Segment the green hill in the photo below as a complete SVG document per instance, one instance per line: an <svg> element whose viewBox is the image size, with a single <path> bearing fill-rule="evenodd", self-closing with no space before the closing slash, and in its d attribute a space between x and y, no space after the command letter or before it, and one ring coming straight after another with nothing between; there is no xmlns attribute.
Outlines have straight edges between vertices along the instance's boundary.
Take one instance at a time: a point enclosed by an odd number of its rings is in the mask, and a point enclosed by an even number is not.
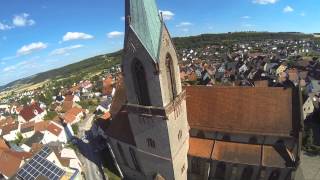
<svg viewBox="0 0 320 180"><path fill-rule="evenodd" d="M260 32L240 32L236 33L212 34L204 34L196 36L186 37L182 37L172 38L178 51L182 49L189 48L200 48L209 45L226 45L231 44L237 42L260 41L274 39L290 39L294 40L301 39L308 39L313 38L313 35L304 34L295 32L278 33ZM41 73L25 78L14 81L4 86L0 86L0 91L15 88L27 84L34 84L42 82L49 79L56 79L60 78L69 77L76 74L86 74L91 72L95 72L102 71L116 64L120 63L122 55L122 51L118 51L113 53L102 55L97 56L72 64L56 69Z"/></svg>

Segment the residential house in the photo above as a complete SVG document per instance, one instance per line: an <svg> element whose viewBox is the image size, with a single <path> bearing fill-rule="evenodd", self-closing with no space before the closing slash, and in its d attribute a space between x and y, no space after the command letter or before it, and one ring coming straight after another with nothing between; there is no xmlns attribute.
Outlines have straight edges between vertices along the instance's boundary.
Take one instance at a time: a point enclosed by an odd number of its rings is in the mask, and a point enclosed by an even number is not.
<svg viewBox="0 0 320 180"><path fill-rule="evenodd" d="M23 123L31 121L39 122L43 120L43 117L47 114L46 110L41 109L38 103L32 103L34 104L24 106L22 110L20 112L18 117L18 121L21 123Z"/></svg>
<svg viewBox="0 0 320 180"><path fill-rule="evenodd" d="M72 125L76 123L80 122L81 118L84 117L84 113L82 108L74 107L72 108L66 112L63 116L64 122Z"/></svg>
<svg viewBox="0 0 320 180"><path fill-rule="evenodd" d="M66 95L65 97L65 101L71 101L75 103L78 102L80 102L80 97L77 95Z"/></svg>
<svg viewBox="0 0 320 180"><path fill-rule="evenodd" d="M63 166L56 154L49 146L43 146L39 152L38 152L27 162L16 171L15 176L16 179L29 179L31 174L34 179L81 179L81 175L78 169L74 169L67 167ZM42 167L37 169L37 165ZM29 173L24 173L24 172L28 172Z"/></svg>
<svg viewBox="0 0 320 180"><path fill-rule="evenodd" d="M35 121L29 121L31 122L21 123L19 125L19 130L21 134L23 137L24 138L29 138L34 135L35 131Z"/></svg>
<svg viewBox="0 0 320 180"><path fill-rule="evenodd" d="M69 168L77 169L80 173L82 170L81 165L82 167L81 163L74 150L69 148L63 148L58 155L61 158L59 159L63 159L65 162L64 166L67 167L71 167Z"/></svg>
<svg viewBox="0 0 320 180"><path fill-rule="evenodd" d="M82 80L79 84L80 88L81 88L81 92L84 93L88 93L92 91L93 84L89 81L87 80L83 81Z"/></svg>
<svg viewBox="0 0 320 180"><path fill-rule="evenodd" d="M25 143L20 146L20 147L24 149L25 152L30 152L33 144L37 144L41 143L44 137L44 134L38 131L37 133L36 131L34 135L33 135L24 142Z"/></svg>
<svg viewBox="0 0 320 180"><path fill-rule="evenodd" d="M0 104L0 115L9 114L10 110L10 106L7 104Z"/></svg>
<svg viewBox="0 0 320 180"><path fill-rule="evenodd" d="M113 81L112 76L111 76L107 77L107 78L103 80L103 84L102 95L107 96L113 96L115 89L113 86L114 82Z"/></svg>
<svg viewBox="0 0 320 180"><path fill-rule="evenodd" d="M39 132L44 133L44 130L45 132L50 123L50 121L40 121L42 122L38 122L34 124L34 126L35 132Z"/></svg>
<svg viewBox="0 0 320 180"><path fill-rule="evenodd" d="M66 112L73 108L73 107L77 106L76 102L80 102L80 97L76 95L66 95L66 97L63 103L62 108L64 112Z"/></svg>
<svg viewBox="0 0 320 180"><path fill-rule="evenodd" d="M11 150L6 147L2 148L0 148L0 179L2 179L1 176L5 179L7 179L11 178L24 163L26 159L27 159L31 157L31 154L29 153L22 152L18 152Z"/></svg>
<svg viewBox="0 0 320 180"><path fill-rule="evenodd" d="M1 137L7 141L11 141L15 140L19 131L19 126L18 122L13 119L13 118L10 117L6 119L0 121L0 137Z"/></svg>
<svg viewBox="0 0 320 180"><path fill-rule="evenodd" d="M96 110L97 112L100 111L103 113L108 112L110 109L111 104L112 100L112 98L107 98L106 100L102 102L99 106L97 106Z"/></svg>
<svg viewBox="0 0 320 180"><path fill-rule="evenodd" d="M73 94L71 95L80 94L80 86L75 84L74 83L73 88L72 86L69 90L68 88L68 94Z"/></svg>
<svg viewBox="0 0 320 180"><path fill-rule="evenodd" d="M62 126L57 123L53 121L52 121L44 132L44 136L42 142L43 144L47 144L51 142L58 142L67 143L67 137L65 132L63 126Z"/></svg>

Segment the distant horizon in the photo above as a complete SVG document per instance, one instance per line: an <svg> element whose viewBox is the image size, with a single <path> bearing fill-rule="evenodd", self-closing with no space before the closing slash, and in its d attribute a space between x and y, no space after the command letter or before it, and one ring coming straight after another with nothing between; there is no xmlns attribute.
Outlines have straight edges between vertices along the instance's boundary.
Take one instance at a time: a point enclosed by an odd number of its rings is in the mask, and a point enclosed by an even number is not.
<svg viewBox="0 0 320 180"><path fill-rule="evenodd" d="M27 76L16 79L2 85L0 81L0 87L6 86L7 85L11 83L22 79L29 78L38 74L44 73L48 71L52 71L53 70L62 68L69 65L75 64L90 58L107 54L110 54L123 50L123 48L120 48L120 49L108 52L100 53L95 55L87 56L89 57L84 57L78 60L75 60L75 61L68 64L43 71ZM195 35L185 36L176 36L172 38L175 38L194 37L206 34L210 34L214 35L214 34L218 35L220 34L237 33L299 33L309 35L313 35L318 33L313 33L295 32L279 32L261 31L233 31L235 32L230 32L212 33L208 32Z"/></svg>
<svg viewBox="0 0 320 180"><path fill-rule="evenodd" d="M0 86L19 79L74 63L86 58L122 49L124 33L124 0L112 2L97 0L84 1L70 0L43 1L31 0L27 2L22 2L18 0L5 0L0 3L0 74ZM180 37L193 36L201 34L217 34L232 32L254 31L261 32L301 32L307 34L317 33L320 28L320 24L314 21L320 18L318 11L320 4L317 0L296 1L288 0L227 0L222 2L209 0L193 1L189 0L182 2L157 0L158 8L161 12L172 37Z"/></svg>

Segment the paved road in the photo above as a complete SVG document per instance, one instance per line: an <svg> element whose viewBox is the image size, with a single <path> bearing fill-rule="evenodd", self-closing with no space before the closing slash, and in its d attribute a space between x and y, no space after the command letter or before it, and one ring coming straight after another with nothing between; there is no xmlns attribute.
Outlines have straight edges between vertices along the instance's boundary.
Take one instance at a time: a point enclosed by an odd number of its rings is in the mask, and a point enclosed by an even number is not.
<svg viewBox="0 0 320 180"><path fill-rule="evenodd" d="M78 141L77 145L80 151L83 156L79 157L84 167L83 168L86 178L86 180L104 180L104 179L108 180L108 177L104 177L103 173L102 175L97 164L101 164L99 157L96 156L97 153L94 152L95 147L95 143L91 140L87 143L83 142L82 139L86 133L90 130L94 115L89 115L79 124L79 128Z"/></svg>

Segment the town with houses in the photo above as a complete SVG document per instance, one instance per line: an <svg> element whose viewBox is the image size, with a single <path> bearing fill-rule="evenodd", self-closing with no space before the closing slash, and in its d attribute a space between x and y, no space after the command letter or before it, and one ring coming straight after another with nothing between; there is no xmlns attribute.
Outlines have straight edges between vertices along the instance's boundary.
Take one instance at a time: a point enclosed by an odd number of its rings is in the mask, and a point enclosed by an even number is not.
<svg viewBox="0 0 320 180"><path fill-rule="evenodd" d="M0 106L0 173L5 180L17 175L30 161L37 154L47 147L50 155L45 157L46 161L53 163L56 168L64 172L64 176L58 176L63 179L82 179L85 175L87 165L77 147L77 140L89 143L90 139L109 138L105 130L111 117L110 110L113 98L117 90L117 85L121 78L121 66L115 66L111 74L109 69L101 73L97 82L86 79L74 83L70 88L64 87L59 87L60 91L50 98L49 104L37 99L41 95L46 96L45 90L41 88L16 94L7 98L2 98ZM320 134L318 122L319 117L320 87L320 65L318 57L306 56L310 51L320 53L320 45L312 41L302 40L275 40L264 42L249 42L241 44L233 44L231 48L220 46L209 46L197 49L182 49L179 55L181 60L179 64L181 81L184 86L200 85L211 86L220 86L280 87L289 88L293 86L299 86L303 93L303 117L305 126L312 130L313 138L311 143L306 145L306 150L317 151L312 147L320 145ZM106 140L100 140L104 145L99 144L96 148L107 148ZM82 102L96 102L91 105L81 106ZM282 85L281 80L287 82ZM91 133L84 134L84 130ZM98 88L102 91L94 91ZM28 99L27 103L22 101Z"/></svg>
<svg viewBox="0 0 320 180"><path fill-rule="evenodd" d="M257 179L250 176L257 173L255 167L266 166L265 177L271 174L269 180L292 179L291 170L299 166L300 150L316 156L320 154L320 42L313 39L279 39L238 41L227 46L218 42L203 47L176 49L179 73L180 80L174 79L179 84L172 96L177 96L176 104L186 96L188 117L190 140L186 143L189 147L187 164L180 167L181 174L187 172L188 179L230 179L220 175L226 171L234 175L233 170L225 170L230 165L200 165L204 162L193 160L198 158L213 161L231 161L235 164L250 164L253 169L246 168L242 180ZM138 111L144 114L144 121L148 120L149 112L138 105L134 105L130 89L133 85L128 83L129 71L124 62L130 55L125 45L123 62L103 71L91 78L77 79L68 84L48 82L41 87L21 92L11 92L0 100L0 179L121 179L127 177L131 179L140 179L136 172L142 172L143 160L137 160L131 147L142 146L135 128L121 121L133 121L130 111ZM244 136L234 136L235 130L228 135L207 138L210 131L220 134L219 130L213 128L201 128L196 116L203 113L189 114L207 107L208 104L226 106L223 102L239 104L243 97L249 97L257 101L243 101L249 103L236 110L229 112L253 114L252 109L259 113L263 113L263 105L267 113L273 104L279 104L279 110L272 110L276 115L267 117L272 119L301 116L302 124L282 122L278 125L288 125L285 130L274 128L278 124L269 125L280 132L269 131L267 126L263 136L267 140L269 135L286 137L285 141L294 142L287 156L278 156L271 145L273 141L260 143L260 131L249 132L258 136L254 139L250 139L249 144L243 144L242 140L233 140ZM159 180L178 176L170 174L168 169L163 170L164 174L151 175L145 166L145 177L150 180L149 175ZM142 104L152 107L150 103L159 103L155 100L141 97ZM133 23L130 27L135 29L135 12L125 12L132 17L127 23ZM301 94L293 98L287 93L288 89L297 89ZM253 157L260 149L273 160L267 161L265 156ZM147 138L148 147L157 148L154 139ZM157 154L165 159L166 148L163 153L150 150L151 154ZM176 110L185 106L173 107L176 119L182 118ZM222 148L236 149L232 155L227 155L228 151ZM177 133L179 139L184 138L184 130ZM218 103L214 104L214 98L206 101L207 97L216 97ZM136 43L129 30L126 35ZM274 171L268 167L279 167L280 171ZM246 158L236 158L237 155L242 156L242 149ZM129 146L129 155L122 151ZM260 114L253 118L265 120ZM294 109L298 111L301 105L301 112L296 115ZM171 53L173 45L167 45ZM213 88L214 94L205 88ZM152 51L148 50L149 56L153 57ZM182 174L180 178L169 178L167 179L184 179ZM139 38L140 43L145 43L143 38ZM130 154L134 162L128 161ZM135 82L143 87L144 83ZM289 113L286 110L293 105ZM220 115L218 119L227 119ZM230 89L230 94L223 93ZM242 118L251 119L250 115ZM211 113L203 110L205 115ZM281 157L287 162L279 161ZM265 89L272 91L266 94ZM151 14L148 18L156 18ZM218 115L220 110L214 109ZM143 11L136 6L137 11ZM251 107L261 102L257 107ZM154 109L148 109L152 114ZM284 178L286 172L291 172ZM141 36L137 30L137 36ZM187 95L183 95L184 89ZM157 160L161 164L166 164Z"/></svg>

